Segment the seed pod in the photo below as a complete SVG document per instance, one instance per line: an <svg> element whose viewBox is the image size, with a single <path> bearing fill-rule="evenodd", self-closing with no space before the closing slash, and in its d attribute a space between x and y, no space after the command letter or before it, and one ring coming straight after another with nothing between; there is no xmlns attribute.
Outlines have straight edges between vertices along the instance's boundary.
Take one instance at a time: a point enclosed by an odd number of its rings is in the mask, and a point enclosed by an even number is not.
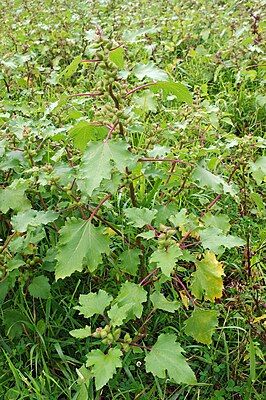
<svg viewBox="0 0 266 400"><path fill-rule="evenodd" d="M120 336L121 332L121 329L119 328L117 329L113 332L113 334L114 340L118 340Z"/></svg>

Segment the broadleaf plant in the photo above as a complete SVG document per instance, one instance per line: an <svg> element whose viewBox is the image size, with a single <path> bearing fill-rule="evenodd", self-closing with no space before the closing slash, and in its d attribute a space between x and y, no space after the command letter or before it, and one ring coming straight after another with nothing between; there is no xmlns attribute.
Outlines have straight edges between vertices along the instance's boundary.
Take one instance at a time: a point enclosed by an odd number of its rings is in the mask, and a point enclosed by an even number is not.
<svg viewBox="0 0 266 400"><path fill-rule="evenodd" d="M208 40L208 31L202 30L175 45L177 37L173 35L171 64L165 65L162 55L165 51L163 41L157 49L149 35L162 35L157 28L135 28L124 33L128 48L118 39L106 37L99 26L89 30L84 23L81 44L69 54L67 49L45 60L48 66L30 70L31 58L37 55L34 51L12 57L6 52L1 66L0 83L8 91L4 112L0 116L3 132L0 137L1 211L0 284L0 302L12 301L11 293L20 288L20 301L32 300L32 308L27 306L27 316L15 308L6 307L2 317L7 336L12 340L26 334L28 344L37 337L36 346L32 346L30 357L42 342L45 348L39 359L43 359L48 350L44 333L49 329L55 337L51 340L57 352L55 360L49 362L53 371L64 364L64 376L68 376L73 364L75 368L77 393L72 398L82 399L117 396L110 388L113 384L120 388L120 383L138 382L137 367L145 380L134 399L152 387L151 397L176 398L175 388L185 399L184 388L201 382L202 372L197 372L209 350L206 346L223 339L228 358L226 335L218 336L216 330L225 315L221 310L223 292L238 286L239 282L227 283L234 267L243 279L262 281L261 253L265 246L265 233L261 227L256 245L251 233L251 215L265 216L261 184L265 179L265 141L250 134L241 136L226 131L234 125L230 111L223 112L228 94L224 91L223 101L212 104L214 93L219 83L219 71L237 68L236 87L243 71L237 59L232 65L225 60L226 50L214 49L218 72L212 70L208 52L197 40ZM190 58L202 64L205 75L194 80L183 66ZM260 313L261 299L255 294L245 310L249 315L250 324L257 320L253 314ZM41 103L34 117L30 118L30 109L16 104L20 96L26 96L29 104ZM31 90L31 79L42 81L43 91ZM56 312L67 326L54 328L53 318ZM57 341L65 330L69 331L69 337L62 346ZM13 100L13 86L21 88L19 96ZM52 94L47 102L42 100L47 87ZM25 65L27 69L26 81L19 71ZM36 322L36 312L46 314ZM121 396L132 391L121 387ZM7 357L12 353L5 342ZM39 376L39 360L34 375ZM70 343L70 356L64 355ZM189 50L183 52L186 41ZM243 226L237 222L240 215ZM65 30L60 38L64 41Z"/></svg>

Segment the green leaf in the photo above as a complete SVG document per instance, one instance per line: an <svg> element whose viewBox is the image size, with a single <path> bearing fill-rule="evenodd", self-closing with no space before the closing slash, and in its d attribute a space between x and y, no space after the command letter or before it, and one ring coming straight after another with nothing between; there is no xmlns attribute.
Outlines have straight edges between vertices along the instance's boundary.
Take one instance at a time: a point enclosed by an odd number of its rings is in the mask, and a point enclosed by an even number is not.
<svg viewBox="0 0 266 400"><path fill-rule="evenodd" d="M210 228L203 229L200 233L200 237L202 242L202 246L206 249L210 250L216 254L222 254L223 252L223 247L227 248L231 248L245 245L246 244L245 240L242 239L236 236L230 235L225 235L222 230L219 229L214 227L208 227Z"/></svg>
<svg viewBox="0 0 266 400"><path fill-rule="evenodd" d="M77 396L78 394L77 400L89 400L88 393L88 389L91 379L92 381L92 376L90 371L84 366L86 365L82 365L81 368L77 369L76 370L78 377L78 381L77 383L78 387L78 391Z"/></svg>
<svg viewBox="0 0 266 400"><path fill-rule="evenodd" d="M35 227L37 227L41 225L46 225L51 222L52 222L58 218L58 214L50 210L48 211L41 211L31 210L33 209L22 212L20 212L16 215L11 218L11 222L13 226L14 229L19 232L24 232L26 231L28 226Z"/></svg>
<svg viewBox="0 0 266 400"><path fill-rule="evenodd" d="M106 355L101 350L97 349L98 350L93 350L87 354L87 358L86 367L92 367L91 370L92 373L95 378L96 390L101 389L112 377L116 371L116 369L122 367L121 356L123 355L122 351L117 348L111 348Z"/></svg>
<svg viewBox="0 0 266 400"><path fill-rule="evenodd" d="M192 294L197 298L201 300L204 292L205 294L205 299L214 302L216 298L221 298L222 294L223 286L222 275L224 275L224 271L220 262L218 262L214 254L208 251L207 251L203 260L196 262L196 272L192 273L193 279L191 287Z"/></svg>
<svg viewBox="0 0 266 400"><path fill-rule="evenodd" d="M71 336L81 339L91 336L91 327L87 325L86 324L85 328L72 330L69 332Z"/></svg>
<svg viewBox="0 0 266 400"><path fill-rule="evenodd" d="M201 220L207 228L208 227L218 228L220 230L224 233L228 232L230 229L230 220L229 216L224 214L218 215L213 215L209 212L210 213L206 213L201 219Z"/></svg>
<svg viewBox="0 0 266 400"><path fill-rule="evenodd" d="M31 204L27 197L26 198L25 192L28 188L24 186L19 186L15 187L8 187L0 192L0 209L4 214L8 212L9 208L17 212L27 210L31 208Z"/></svg>
<svg viewBox="0 0 266 400"><path fill-rule="evenodd" d="M126 272L134 276L136 276L140 262L140 261L139 257L143 254L142 253L140 249L131 249L124 251L120 256L118 260L120 262L119 267L122 271Z"/></svg>
<svg viewBox="0 0 266 400"><path fill-rule="evenodd" d="M203 310L197 307L196 307L193 312L190 318L185 321L185 333L190 336L191 336L198 342L209 345L212 343L212 336L218 324L218 318L219 312L215 310Z"/></svg>
<svg viewBox="0 0 266 400"><path fill-rule="evenodd" d="M58 253L56 257L58 261L55 268L55 272L56 280L69 276L76 271L82 271L85 262L90 272L95 271L98 266L102 261L102 254L109 254L109 240L108 236L103 234L103 228L99 227L94 227L90 221L78 220L75 218L70 218L66 223L64 227L60 230L60 236L58 246Z"/></svg>
<svg viewBox="0 0 266 400"><path fill-rule="evenodd" d="M151 78L151 79L159 81L168 81L168 76L166 72L158 68L153 62L149 62L148 64L137 64L133 71L133 74L140 80L141 80L145 77Z"/></svg>
<svg viewBox="0 0 266 400"><path fill-rule="evenodd" d="M80 56L78 56L73 59L73 60L60 74L58 78L59 79L63 77L64 76L65 78L69 78L77 71L78 67L82 60L82 57Z"/></svg>
<svg viewBox="0 0 266 400"><path fill-rule="evenodd" d="M194 170L192 176L192 177L195 181L199 181L199 182L201 186L205 186L211 189L216 193L230 193L232 196L236 194L236 190L232 187L234 186L228 184L224 179L217 175L215 175L210 172L204 168L200 166L197 166Z"/></svg>
<svg viewBox="0 0 266 400"><path fill-rule="evenodd" d="M156 82L156 84L152 85L149 89L154 92L159 92L157 91L162 90L165 97L170 94L175 95L179 101L184 102L190 105L192 105L193 101L192 95L186 86L180 83L171 81L167 81L169 82Z"/></svg>
<svg viewBox="0 0 266 400"><path fill-rule="evenodd" d="M254 163L250 161L249 163L252 173L253 176L255 180L258 185L263 181L266 182L266 156L260 156Z"/></svg>
<svg viewBox="0 0 266 400"><path fill-rule="evenodd" d="M189 222L187 214L187 210L184 208L182 208L179 212L174 215L172 215L169 219L170 222L176 227L180 227L185 225Z"/></svg>
<svg viewBox="0 0 266 400"><path fill-rule="evenodd" d="M143 307L142 303L147 301L147 295L145 290L142 286L129 282L125 282L121 287L118 296L114 300L111 308L108 315L111 320L111 325L116 326L121 325L123 320L126 322L131 319L140 318L143 311Z"/></svg>
<svg viewBox="0 0 266 400"><path fill-rule="evenodd" d="M100 140L105 138L108 133L109 129L104 126L99 126L93 125L86 121L79 121L76 125L69 130L69 135L73 140L75 148L76 147L79 149L83 152L85 149L88 142L92 140Z"/></svg>
<svg viewBox="0 0 266 400"><path fill-rule="evenodd" d="M168 247L167 251L164 249L159 249L155 251L152 255L150 259L150 262L155 262L161 269L164 274L169 277L174 271L175 267L176 261L181 255L182 257L182 252L180 248L176 245L172 245Z"/></svg>
<svg viewBox="0 0 266 400"><path fill-rule="evenodd" d="M153 93L149 90L145 90L141 96L134 96L133 101L134 105L137 109L136 111L141 115L150 111L152 112L156 112L157 110L157 101L154 93Z"/></svg>
<svg viewBox="0 0 266 400"><path fill-rule="evenodd" d="M196 378L192 370L187 363L185 359L181 353L184 352L180 344L176 342L176 336L173 334L161 334L158 339L156 343L152 348L145 358L146 367L146 371L151 373L156 376L162 379L166 379L166 371L170 379L170 380L178 384L182 383L189 384L196 384Z"/></svg>
<svg viewBox="0 0 266 400"><path fill-rule="evenodd" d="M94 190L99 187L103 179L111 180L111 173L114 168L123 173L125 172L125 168L131 166L134 159L134 157L128 150L128 145L126 142L109 140L108 142L89 142L85 150L78 173L78 185L81 191L85 192L91 196Z"/></svg>
<svg viewBox="0 0 266 400"><path fill-rule="evenodd" d="M173 313L178 309L179 309L180 305L178 301L168 301L163 294L158 292L155 292L151 294L150 299L154 307L155 308L163 310L168 312Z"/></svg>
<svg viewBox="0 0 266 400"><path fill-rule="evenodd" d="M51 286L50 286L48 278L42 275L34 278L33 279L30 285L28 287L30 295L37 298L47 299L50 295L50 290Z"/></svg>
<svg viewBox="0 0 266 400"><path fill-rule="evenodd" d="M110 56L109 56L111 61L115 63L118 67L119 68L124 68L124 57L123 52L124 54L124 49L121 47L119 47L111 51L110 52Z"/></svg>
<svg viewBox="0 0 266 400"><path fill-rule="evenodd" d="M158 32L159 28L157 27L147 27L134 31L128 31L126 30L123 35L123 40L130 42L136 42L137 38L140 36L144 36L144 35Z"/></svg>
<svg viewBox="0 0 266 400"><path fill-rule="evenodd" d="M84 315L85 318L89 318L94 315L97 314L101 314L104 312L105 308L109 306L109 305L113 299L113 297L103 290L99 289L98 293L92 293L92 292L86 295L80 295L79 298L79 302L80 306L73 307L78 310L79 310L80 314Z"/></svg>
<svg viewBox="0 0 266 400"><path fill-rule="evenodd" d="M26 316L20 311L15 309L9 309L9 308L4 310L3 315L3 323L5 327L6 335L12 340L21 336L23 332L22 324L24 324L28 322L28 320Z"/></svg>
<svg viewBox="0 0 266 400"><path fill-rule="evenodd" d="M138 227L140 228L144 226L145 225L150 225L157 213L157 210L154 209L150 210L147 208L140 208L132 207L134 208L129 208L125 209L124 213L126 217L130 220L130 224L134 226L134 227Z"/></svg>

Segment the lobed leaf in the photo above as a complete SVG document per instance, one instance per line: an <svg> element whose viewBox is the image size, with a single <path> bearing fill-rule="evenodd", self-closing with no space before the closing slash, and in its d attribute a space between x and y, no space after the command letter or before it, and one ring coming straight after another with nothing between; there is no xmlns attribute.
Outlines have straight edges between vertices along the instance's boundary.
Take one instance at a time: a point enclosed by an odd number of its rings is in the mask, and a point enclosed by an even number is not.
<svg viewBox="0 0 266 400"><path fill-rule="evenodd" d="M191 384L196 384L196 378L194 373L190 367L181 353L184 352L180 344L176 342L176 336L173 334L161 334L158 339L156 343L152 348L145 358L146 370L147 372L151 372L153 375L158 377L162 379L166 379L166 372L172 381L178 384L182 383Z"/></svg>
<svg viewBox="0 0 266 400"><path fill-rule="evenodd" d="M94 226L90 221L79 220L75 218L67 219L66 225L60 230L60 238L57 246L58 252L56 256L57 262L55 269L56 280L69 276L76 271L82 271L84 265L86 264L90 272L95 271L98 266L102 261L102 254L108 254L110 250L109 247L110 240L108 236L103 234L103 228Z"/></svg>
<svg viewBox="0 0 266 400"><path fill-rule="evenodd" d="M214 254L208 251L207 251L204 258L200 261L196 261L196 272L192 273L193 280L192 282L191 289L192 293L196 298L201 299L205 292L205 299L214 302L216 298L222 297L223 283L222 279L222 275L224 275L224 271L220 262L218 262Z"/></svg>
<svg viewBox="0 0 266 400"><path fill-rule="evenodd" d="M89 318L94 315L97 314L101 314L104 312L105 308L109 306L109 305L113 299L114 298L105 291L100 289L97 293L92 293L92 292L86 295L80 295L79 298L79 302L80 306L73 307L78 310L79 310L80 314L84 315L85 318Z"/></svg>
<svg viewBox="0 0 266 400"><path fill-rule="evenodd" d="M116 371L116 369L122 367L121 357L123 353L117 348L111 348L106 355L101 350L97 349L98 350L93 350L87 354L87 358L86 367L92 367L91 370L92 373L95 378L96 390L100 389L111 379L113 375Z"/></svg>
<svg viewBox="0 0 266 400"><path fill-rule="evenodd" d="M185 333L190 336L191 336L198 342L208 345L212 343L212 336L218 324L218 318L219 312L215 310L203 310L197 307L196 307L192 314L190 318L185 321Z"/></svg>

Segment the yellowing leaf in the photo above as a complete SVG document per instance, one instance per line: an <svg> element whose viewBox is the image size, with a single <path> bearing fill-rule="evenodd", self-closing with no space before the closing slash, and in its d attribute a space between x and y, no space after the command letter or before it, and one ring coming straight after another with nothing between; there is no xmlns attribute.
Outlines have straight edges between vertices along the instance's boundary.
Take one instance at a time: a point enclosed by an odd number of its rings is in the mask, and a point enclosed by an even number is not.
<svg viewBox="0 0 266 400"><path fill-rule="evenodd" d="M252 323L256 323L262 320L266 319L266 314L263 314L263 315L254 319Z"/></svg>
<svg viewBox="0 0 266 400"><path fill-rule="evenodd" d="M189 300L184 290L183 290L179 291L179 292L181 299L182 302L184 306L188 311L189 307Z"/></svg>
<svg viewBox="0 0 266 400"><path fill-rule="evenodd" d="M201 299L204 292L205 294L205 299L214 302L216 298L222 297L223 283L222 279L222 275L224 275L224 271L220 262L216 258L214 253L207 251L203 260L196 262L196 272L192 273L193 281L191 287L192 293L196 298Z"/></svg>

